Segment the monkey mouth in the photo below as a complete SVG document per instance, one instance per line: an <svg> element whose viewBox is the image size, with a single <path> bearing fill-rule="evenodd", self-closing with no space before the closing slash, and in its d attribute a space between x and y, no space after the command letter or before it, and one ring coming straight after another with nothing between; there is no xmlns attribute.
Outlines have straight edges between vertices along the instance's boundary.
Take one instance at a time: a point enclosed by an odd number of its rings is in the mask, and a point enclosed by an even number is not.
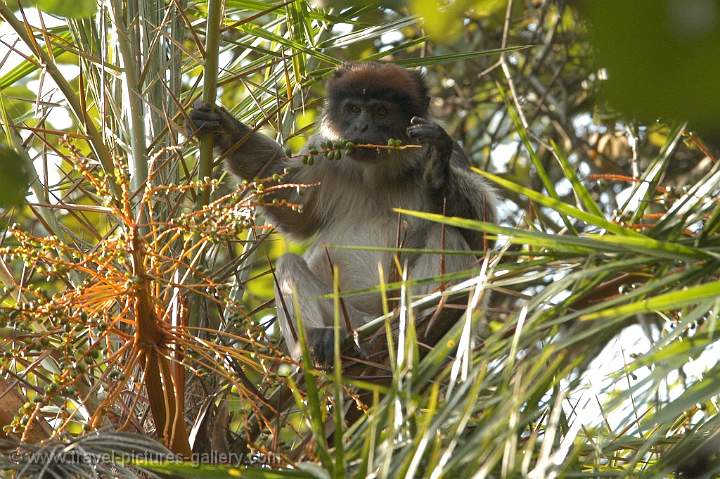
<svg viewBox="0 0 720 479"><path fill-rule="evenodd" d="M387 139L380 136L354 136L346 138L353 143L357 145L383 145L387 143Z"/></svg>
<svg viewBox="0 0 720 479"><path fill-rule="evenodd" d="M398 139L404 144L410 143L409 138L401 132L395 133L393 130L384 134L359 136L350 135L345 138L350 141L356 146L348 156L355 161L363 163L374 163L386 160L396 155L397 150L392 150L387 147L390 139Z"/></svg>

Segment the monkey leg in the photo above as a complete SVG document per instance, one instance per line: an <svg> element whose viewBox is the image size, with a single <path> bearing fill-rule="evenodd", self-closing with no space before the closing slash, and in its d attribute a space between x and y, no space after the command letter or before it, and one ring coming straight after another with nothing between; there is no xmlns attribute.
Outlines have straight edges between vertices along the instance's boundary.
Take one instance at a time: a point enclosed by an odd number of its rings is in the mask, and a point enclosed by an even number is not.
<svg viewBox="0 0 720 479"><path fill-rule="evenodd" d="M418 338L428 345L434 345L457 321L462 315L468 299L466 295L459 295L455 294L454 298L444 297L431 312L416 316L416 325L418 329ZM410 277L414 279L421 279L468 270L476 267L476 260L474 255L432 255L427 254L418 256L411 266ZM418 248L455 251L466 251L470 249L461 231L453 228L445 228L444 236L440 225L433 224L427 226L426 241ZM415 286L412 291L414 295L422 296L436 291L441 287L437 282ZM444 286L451 286L452 282Z"/></svg>
<svg viewBox="0 0 720 479"><path fill-rule="evenodd" d="M275 295L278 321L290 354L297 360L301 355L297 321L297 313L301 314L308 346L317 366L326 367L332 364L334 353L334 309L333 300L321 297L331 291L331 286L322 281L309 267L305 259L297 255L288 253L279 258L275 267L276 282ZM370 320L371 316L358 310L347 303L345 309L349 317L349 321L355 326L360 325ZM341 318L340 325L341 341L348 336L345 325L345 319Z"/></svg>

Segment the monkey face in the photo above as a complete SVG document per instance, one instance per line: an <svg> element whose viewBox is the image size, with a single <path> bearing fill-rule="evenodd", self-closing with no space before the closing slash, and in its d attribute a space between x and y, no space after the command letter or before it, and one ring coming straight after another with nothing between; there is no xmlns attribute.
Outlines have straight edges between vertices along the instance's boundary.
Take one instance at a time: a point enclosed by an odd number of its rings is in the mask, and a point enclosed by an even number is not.
<svg viewBox="0 0 720 479"><path fill-rule="evenodd" d="M428 91L420 71L405 69L395 65L372 62L349 62L339 67L328 80L327 87L328 93L322 128L324 137L331 140L346 139L358 145L386 145L391 138L408 142L407 129L410 125L410 119L415 116L426 117L429 100ZM349 155L353 160L370 163L389 159L398 156L396 151L390 151L386 149L357 148Z"/></svg>
<svg viewBox="0 0 720 479"><path fill-rule="evenodd" d="M333 129L339 137L351 141L357 145L386 145L389 138L407 139L406 128L410 124L408 114L403 112L399 104L390 100L359 97L349 97L343 99L336 105L330 105L328 113L328 119ZM361 161L369 161L380 159L384 156L385 150L378 150L363 148L358 148L352 153L352 158Z"/></svg>

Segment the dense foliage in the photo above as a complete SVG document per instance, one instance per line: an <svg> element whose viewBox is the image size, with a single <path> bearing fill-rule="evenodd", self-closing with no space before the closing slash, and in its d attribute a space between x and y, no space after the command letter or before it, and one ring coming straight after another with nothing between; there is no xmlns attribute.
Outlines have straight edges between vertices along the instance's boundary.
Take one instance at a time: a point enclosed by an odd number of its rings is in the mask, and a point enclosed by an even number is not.
<svg viewBox="0 0 720 479"><path fill-rule="evenodd" d="M720 369L716 342L720 287L720 167L715 117L720 95L708 80L717 81L720 2L713 0L657 0L597 2L526 0L330 2L232 0L50 1L0 3L0 281L0 467L26 476L64 474L134 477L156 471L191 477L507 477L708 477L720 470L717 399ZM268 190L265 179L236 184L223 170L208 141L184 136L185 111L199 97L225 105L235 115L299 153L321 111L324 78L343 60L379 60L422 69L432 90L432 110L503 199L500 225L409 211L399 213L489 233L497 242L470 271L452 278L435 278L445 288L428 297L415 297L412 285L432 278L403 278L376 286L387 300L388 314L360 330L362 338L389 336L388 359L343 360L344 367L322 372L288 358L279 339L272 305L272 261L286 250L302 251L266 226L255 208ZM432 350L423 343L427 314L441 302L466 301L462 318ZM155 459L194 458L194 464Z"/></svg>

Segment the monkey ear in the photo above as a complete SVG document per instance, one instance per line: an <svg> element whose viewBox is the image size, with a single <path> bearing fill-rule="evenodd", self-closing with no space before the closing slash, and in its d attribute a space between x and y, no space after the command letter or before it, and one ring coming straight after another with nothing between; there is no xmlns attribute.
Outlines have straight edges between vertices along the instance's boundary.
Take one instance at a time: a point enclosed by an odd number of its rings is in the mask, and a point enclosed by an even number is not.
<svg viewBox="0 0 720 479"><path fill-rule="evenodd" d="M430 101L430 97L427 85L425 81L425 76L421 70L409 70L410 74L414 80L416 87L415 92L416 90L415 96L417 102L422 108L422 116L426 115L428 111Z"/></svg>
<svg viewBox="0 0 720 479"><path fill-rule="evenodd" d="M423 107L423 111L428 112L429 110L429 105L431 98L428 94L424 98Z"/></svg>

